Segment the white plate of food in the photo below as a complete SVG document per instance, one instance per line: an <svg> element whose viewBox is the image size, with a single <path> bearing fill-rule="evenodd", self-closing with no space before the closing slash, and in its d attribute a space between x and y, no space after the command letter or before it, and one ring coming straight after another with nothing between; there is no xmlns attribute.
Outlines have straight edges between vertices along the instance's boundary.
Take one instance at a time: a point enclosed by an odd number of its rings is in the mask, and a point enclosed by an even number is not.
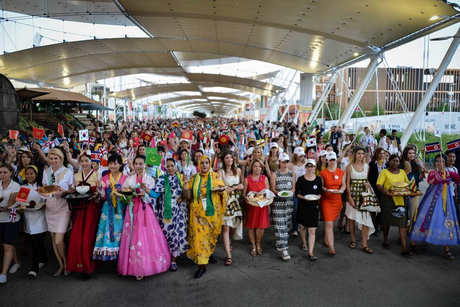
<svg viewBox="0 0 460 307"><path fill-rule="evenodd" d="M49 185L47 186L39 187L37 190L37 191L42 197L46 198L50 198L60 193L60 187L56 185Z"/></svg>
<svg viewBox="0 0 460 307"><path fill-rule="evenodd" d="M336 194L342 194L343 192L344 191L333 189L327 189L328 192Z"/></svg>
<svg viewBox="0 0 460 307"><path fill-rule="evenodd" d="M283 197L285 198L293 196L293 192L288 190L282 190L284 191L279 191L277 194L278 197Z"/></svg>
<svg viewBox="0 0 460 307"><path fill-rule="evenodd" d="M321 197L321 195L312 194L308 194L304 196L307 201L316 201L320 199Z"/></svg>
<svg viewBox="0 0 460 307"><path fill-rule="evenodd" d="M25 206L24 211L37 211L41 209L45 204L46 203L38 203L34 204L30 203L29 206L26 207Z"/></svg>
<svg viewBox="0 0 460 307"><path fill-rule="evenodd" d="M218 192L223 191L228 188L226 187L228 186L218 186L216 187L211 189L211 191L216 191Z"/></svg>

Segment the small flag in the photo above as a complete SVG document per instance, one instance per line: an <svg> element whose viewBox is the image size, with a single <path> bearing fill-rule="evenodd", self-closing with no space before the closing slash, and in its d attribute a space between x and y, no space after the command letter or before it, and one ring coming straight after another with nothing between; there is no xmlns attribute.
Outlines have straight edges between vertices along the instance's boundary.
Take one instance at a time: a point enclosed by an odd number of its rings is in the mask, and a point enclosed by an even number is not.
<svg viewBox="0 0 460 307"><path fill-rule="evenodd" d="M162 161L162 156L158 154L156 149L154 148L146 148L146 164L149 165L156 166L160 166Z"/></svg>
<svg viewBox="0 0 460 307"><path fill-rule="evenodd" d="M226 145L230 140L230 138L225 134L223 134L219 137L218 142L222 145Z"/></svg>
<svg viewBox="0 0 460 307"><path fill-rule="evenodd" d="M27 203L27 199L30 192L31 191L30 188L25 187L21 187L17 195L16 200L18 202Z"/></svg>
<svg viewBox="0 0 460 307"><path fill-rule="evenodd" d="M460 139L459 139L457 140L456 140L449 142L446 143L448 149L451 150L455 149L460 147Z"/></svg>
<svg viewBox="0 0 460 307"><path fill-rule="evenodd" d="M417 186L416 182L414 178L412 178L409 183L409 189L414 192L417 192Z"/></svg>
<svg viewBox="0 0 460 307"><path fill-rule="evenodd" d="M37 128L33 127L33 137L38 139L42 139L44 135L45 132L44 129Z"/></svg>
<svg viewBox="0 0 460 307"><path fill-rule="evenodd" d="M316 138L311 138L307 140L307 145L305 146L309 147L313 147L316 146Z"/></svg>
<svg viewBox="0 0 460 307"><path fill-rule="evenodd" d="M244 144L245 146L247 142L246 139L247 138L241 137L240 141L240 145L244 146Z"/></svg>
<svg viewBox="0 0 460 307"><path fill-rule="evenodd" d="M9 135L10 139L17 139L19 135L19 131L17 130L9 130Z"/></svg>
<svg viewBox="0 0 460 307"><path fill-rule="evenodd" d="M106 156L107 155L107 151L105 147L103 147L103 146L99 148L99 151L102 156Z"/></svg>
<svg viewBox="0 0 460 307"><path fill-rule="evenodd" d="M275 131L274 131L270 133L270 138L277 138L278 136L277 132Z"/></svg>
<svg viewBox="0 0 460 307"><path fill-rule="evenodd" d="M258 147L261 147L265 146L265 140L263 139L258 139L256 143Z"/></svg>
<svg viewBox="0 0 460 307"><path fill-rule="evenodd" d="M435 128L434 132L434 136L439 137L441 137L441 130L437 128Z"/></svg>
<svg viewBox="0 0 460 307"><path fill-rule="evenodd" d="M10 207L10 211L9 220L10 223L14 223L15 221L15 219L17 215L16 208L14 207Z"/></svg>
<svg viewBox="0 0 460 307"><path fill-rule="evenodd" d="M440 152L441 151L441 147L438 141L433 143L427 143L425 146L425 151L427 154L430 153Z"/></svg>
<svg viewBox="0 0 460 307"><path fill-rule="evenodd" d="M63 127L59 122L58 125L58 133L62 136L64 136L64 131Z"/></svg>
<svg viewBox="0 0 460 307"><path fill-rule="evenodd" d="M118 146L116 147L115 148L119 155L123 157L124 156L124 152L122 148Z"/></svg>
<svg viewBox="0 0 460 307"><path fill-rule="evenodd" d="M57 147L60 145L60 140L59 142L58 138L55 138L54 141L51 142L51 146L52 148Z"/></svg>
<svg viewBox="0 0 460 307"><path fill-rule="evenodd" d="M92 151L91 154L91 161L94 162L99 162L101 160L102 154L100 152L96 151Z"/></svg>
<svg viewBox="0 0 460 307"><path fill-rule="evenodd" d="M149 142L153 139L153 136L151 132L150 131L146 131L141 133L141 138L146 141Z"/></svg>
<svg viewBox="0 0 460 307"><path fill-rule="evenodd" d="M89 135L88 130L79 130L79 141L88 141L89 139Z"/></svg>
<svg viewBox="0 0 460 307"><path fill-rule="evenodd" d="M176 128L179 126L179 122L178 121L174 121L172 124L173 127Z"/></svg>
<svg viewBox="0 0 460 307"><path fill-rule="evenodd" d="M180 141L184 141L191 142L193 137L193 132L191 131L184 131L181 133L180 140Z"/></svg>
<svg viewBox="0 0 460 307"><path fill-rule="evenodd" d="M73 149L76 150L81 151L81 149L80 145L76 142L74 143L73 144Z"/></svg>
<svg viewBox="0 0 460 307"><path fill-rule="evenodd" d="M91 137L90 139L84 142L87 146L94 146L95 144L96 139L95 137Z"/></svg>

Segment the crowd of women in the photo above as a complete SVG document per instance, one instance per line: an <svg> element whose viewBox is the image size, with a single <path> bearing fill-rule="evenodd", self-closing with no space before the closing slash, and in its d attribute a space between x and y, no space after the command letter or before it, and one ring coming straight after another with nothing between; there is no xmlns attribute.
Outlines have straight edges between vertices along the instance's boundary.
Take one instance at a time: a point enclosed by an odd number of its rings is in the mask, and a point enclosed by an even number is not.
<svg viewBox="0 0 460 307"><path fill-rule="evenodd" d="M368 244L369 235L383 233L382 247L390 250L389 231L391 226L398 227L402 256L413 256L416 251L429 248L427 243L443 246L445 259L455 259L448 246L460 244L457 185L460 180L455 163L455 152L436 155L435 168L428 173L418 156L417 147L410 144L403 149L395 132L389 137L382 129L379 144L367 127L359 140L337 126L326 132L321 127L299 126L289 123L266 123L215 118L207 120L187 119L181 122L169 120L112 123L91 132L89 140L80 143L78 131L71 132L68 139L60 139L47 130L47 143L30 137L5 142L0 168L0 233L4 255L0 283L7 283L7 274L15 273L22 267L15 247L20 232L24 232L22 252L25 256L32 247L32 265L28 275L34 278L50 259L46 253L45 239L49 231L58 267L55 277L80 271L87 280L104 261L117 261L117 274L134 276L139 280L147 276L178 269L176 258L184 254L198 265L194 278L199 278L206 273L207 264L217 262L213 255L220 233L226 254L225 265L232 266L232 240L243 240L245 227L251 246L247 253L252 256L263 255L264 231L273 224L277 249L283 260L289 260L289 237L301 235L301 249L312 262L319 258L315 254L316 231L320 221L324 221L324 236L320 241L328 248L330 257L337 255L333 232L344 231L350 234L349 249L358 248L369 255L374 252ZM390 191L396 182L410 183L415 189L423 179L430 185L423 198L415 196L394 196ZM268 206L254 206L247 195L263 194L273 200ZM35 208L17 207L19 190L28 188L27 198L21 202ZM155 148L155 155L161 155L161 163L150 163L151 159L145 159L151 148ZM56 190L50 195L43 192L40 186L55 186ZM87 194L79 194L75 191L84 186L90 188ZM361 242L357 244L356 225L361 232Z"/></svg>

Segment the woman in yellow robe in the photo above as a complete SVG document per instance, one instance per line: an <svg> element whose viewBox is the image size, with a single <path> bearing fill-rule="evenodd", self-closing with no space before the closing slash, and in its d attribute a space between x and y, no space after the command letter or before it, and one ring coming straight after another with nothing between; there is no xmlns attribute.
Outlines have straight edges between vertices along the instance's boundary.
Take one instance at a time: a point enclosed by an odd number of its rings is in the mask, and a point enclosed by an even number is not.
<svg viewBox="0 0 460 307"><path fill-rule="evenodd" d="M199 173L191 177L187 185L186 178L184 181L184 197L190 200L190 215L188 239L189 243L189 249L186 255L199 266L197 271L194 276L195 280L199 278L206 272L206 263L216 261L212 256L220 233L223 220L222 218L225 211L227 194L225 190L215 191L210 191L220 186L223 188L224 184L217 173L211 171L210 165L211 161L208 156L203 155L199 162Z"/></svg>

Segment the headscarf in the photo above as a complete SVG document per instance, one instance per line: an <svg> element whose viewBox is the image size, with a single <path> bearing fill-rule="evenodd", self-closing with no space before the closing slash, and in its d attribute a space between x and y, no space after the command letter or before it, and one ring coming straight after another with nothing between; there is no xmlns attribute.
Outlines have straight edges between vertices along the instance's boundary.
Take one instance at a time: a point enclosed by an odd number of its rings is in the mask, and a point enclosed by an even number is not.
<svg viewBox="0 0 460 307"><path fill-rule="evenodd" d="M201 162L207 158L211 165L211 160L208 156L204 155L199 159L199 172L194 178L192 186L193 198L198 202L201 192L202 181L204 178L206 185L206 216L214 216L214 205L212 199L212 183L211 166L210 164L207 172L203 172L201 168Z"/></svg>

